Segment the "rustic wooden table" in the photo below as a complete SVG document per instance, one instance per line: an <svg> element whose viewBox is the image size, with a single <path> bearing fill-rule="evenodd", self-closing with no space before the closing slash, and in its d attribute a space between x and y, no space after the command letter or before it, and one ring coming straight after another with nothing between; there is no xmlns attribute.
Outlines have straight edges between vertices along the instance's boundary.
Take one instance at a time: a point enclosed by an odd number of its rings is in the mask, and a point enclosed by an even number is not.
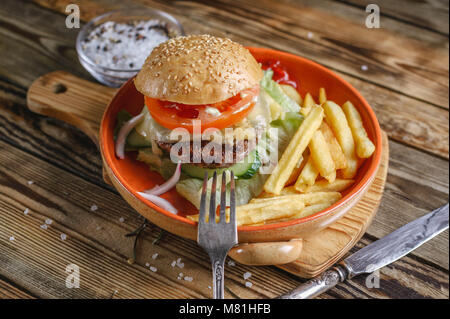
<svg viewBox="0 0 450 319"><path fill-rule="evenodd" d="M132 2L137 6L148 6L169 12L181 21L187 33L207 33L229 37L245 45L269 47L291 52L316 61L331 69L355 86L374 108L382 127L389 135L390 163L386 189L378 214L366 234L353 250L357 250L448 201L449 155L448 91L449 83L449 1L377 1L381 10L381 29L367 29L364 24L367 14L364 7L372 1L358 0L336 1L274 1L264 0L226 1L164 1L142 0L123 2L119 0L37 0L33 1L1 0L0 12L0 298L210 298L210 265L207 256L194 242L160 231L156 226L146 226L138 240L136 261L131 264L134 238L123 236L141 226L142 220L113 189L103 182L101 160L95 145L77 129L58 121L31 113L26 106L26 91L34 79L50 71L65 70L84 78L92 80L78 62L75 50L75 40L78 30L65 28L65 8L68 3L79 3L83 22L114 8L126 7ZM447 231L399 261L381 270L380 289L366 288L364 275L339 286L319 298L449 298L449 244ZM250 267L237 265L226 270L226 298L272 298L297 286L302 280L274 267ZM80 269L80 289L66 289L66 266L76 264ZM244 272L251 272L252 288L244 287ZM185 268L171 267L171 262L180 258ZM192 282L177 279L180 272L193 278ZM156 273L149 269L149 265L157 267Z"/></svg>

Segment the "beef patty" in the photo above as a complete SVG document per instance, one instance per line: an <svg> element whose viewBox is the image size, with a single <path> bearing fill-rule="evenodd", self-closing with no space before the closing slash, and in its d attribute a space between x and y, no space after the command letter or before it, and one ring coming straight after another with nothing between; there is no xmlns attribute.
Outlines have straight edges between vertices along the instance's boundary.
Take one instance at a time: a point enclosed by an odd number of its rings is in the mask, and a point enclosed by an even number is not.
<svg viewBox="0 0 450 319"><path fill-rule="evenodd" d="M195 150L193 142L180 142L181 146L177 155L182 158L182 152L183 148L189 148L189 162L193 165L204 168L210 168L214 169L219 168L226 168L231 166L238 162L242 161L256 146L257 142L250 142L246 139L244 140L238 141L232 145L219 144L208 141L201 141L200 146L200 151L196 145ZM157 144L164 152L170 154L172 147L177 143L162 142L158 140ZM204 148L208 148L209 152L208 157L203 153L208 151ZM183 162L188 159L183 158ZM197 159L197 163L193 162Z"/></svg>

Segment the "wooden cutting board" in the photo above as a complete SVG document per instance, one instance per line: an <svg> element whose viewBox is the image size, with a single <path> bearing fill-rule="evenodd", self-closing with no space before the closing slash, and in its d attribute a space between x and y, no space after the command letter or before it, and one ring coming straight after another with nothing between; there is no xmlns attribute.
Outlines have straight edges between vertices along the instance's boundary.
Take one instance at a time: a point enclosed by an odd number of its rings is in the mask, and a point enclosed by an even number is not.
<svg viewBox="0 0 450 319"><path fill-rule="evenodd" d="M389 149L387 135L383 132L383 152L380 166L376 176L369 189L357 205L342 218L330 226L307 239L304 239L302 252L299 259L292 263L276 266L291 273L304 278L309 278L317 275L341 259L356 243L362 236L371 222L377 211L383 192L387 174L389 155ZM117 90L84 80L63 71L57 71L45 75L39 78L31 85L27 96L28 106L32 111L62 120L77 127L86 134L98 145L99 125L105 108ZM59 112L55 112L54 104L59 104Z"/></svg>

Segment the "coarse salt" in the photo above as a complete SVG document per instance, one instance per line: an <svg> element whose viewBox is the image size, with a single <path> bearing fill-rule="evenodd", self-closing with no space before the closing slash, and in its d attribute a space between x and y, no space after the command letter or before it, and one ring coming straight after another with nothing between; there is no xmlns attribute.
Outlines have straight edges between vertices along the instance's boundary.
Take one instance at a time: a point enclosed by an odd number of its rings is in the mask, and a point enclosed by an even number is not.
<svg viewBox="0 0 450 319"><path fill-rule="evenodd" d="M29 210L30 209L26 208L23 213L26 215L30 214L29 213Z"/></svg>
<svg viewBox="0 0 450 319"><path fill-rule="evenodd" d="M150 270L153 272L156 272L157 270L157 268L153 266L150 266Z"/></svg>
<svg viewBox="0 0 450 319"><path fill-rule="evenodd" d="M15 237L14 236L10 236L9 240L12 241L16 240L15 239Z"/></svg>
<svg viewBox="0 0 450 319"><path fill-rule="evenodd" d="M60 235L61 240L63 241L67 239L67 235L63 233Z"/></svg>
<svg viewBox="0 0 450 319"><path fill-rule="evenodd" d="M119 220L122 224L125 220L123 217L120 217Z"/></svg>
<svg viewBox="0 0 450 319"><path fill-rule="evenodd" d="M193 281L193 277L185 276L184 279L185 281L192 282Z"/></svg>
<svg viewBox="0 0 450 319"><path fill-rule="evenodd" d="M46 230L48 228L47 224L44 224L40 226L42 229Z"/></svg>
<svg viewBox="0 0 450 319"><path fill-rule="evenodd" d="M156 253L152 255L152 259L154 260L158 257L158 253Z"/></svg>
<svg viewBox="0 0 450 319"><path fill-rule="evenodd" d="M51 225L53 221L51 221L53 220L49 218L45 220L45 224L50 225Z"/></svg>
<svg viewBox="0 0 450 319"><path fill-rule="evenodd" d="M136 70L141 68L144 63L146 58L156 46L169 39L168 30L165 23L154 19L145 21L134 21L127 23L120 23L109 21L99 25L92 30L82 44L83 52L93 61L100 66L120 70Z"/></svg>
<svg viewBox="0 0 450 319"><path fill-rule="evenodd" d="M362 71L367 71L368 70L368 66L366 65L362 65L361 68Z"/></svg>
<svg viewBox="0 0 450 319"><path fill-rule="evenodd" d="M251 288L252 287L252 283L247 281L246 283L245 281L245 285L247 288Z"/></svg>
<svg viewBox="0 0 450 319"><path fill-rule="evenodd" d="M91 211L96 211L98 208L98 206L94 204L94 206L93 204L90 208Z"/></svg>
<svg viewBox="0 0 450 319"><path fill-rule="evenodd" d="M251 277L252 274L249 272L247 272L243 274L244 281L245 280L246 280Z"/></svg>
<svg viewBox="0 0 450 319"><path fill-rule="evenodd" d="M30 180L26 183L29 185L31 185L35 182L31 180Z"/></svg>
<svg viewBox="0 0 450 319"><path fill-rule="evenodd" d="M171 264L172 267L175 267L176 265L176 261L173 261Z"/></svg>

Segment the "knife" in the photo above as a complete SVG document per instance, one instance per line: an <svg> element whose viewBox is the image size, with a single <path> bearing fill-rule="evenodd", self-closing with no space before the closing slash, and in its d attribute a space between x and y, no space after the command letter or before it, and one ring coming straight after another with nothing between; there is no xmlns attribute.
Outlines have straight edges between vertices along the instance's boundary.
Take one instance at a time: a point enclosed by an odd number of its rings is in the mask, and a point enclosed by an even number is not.
<svg viewBox="0 0 450 319"><path fill-rule="evenodd" d="M449 226L449 203L405 225L386 236L361 249L319 276L312 279L288 293L279 296L278 299L307 299L315 297L337 285L339 283L358 275L366 273L371 273L399 259L448 228Z"/></svg>

